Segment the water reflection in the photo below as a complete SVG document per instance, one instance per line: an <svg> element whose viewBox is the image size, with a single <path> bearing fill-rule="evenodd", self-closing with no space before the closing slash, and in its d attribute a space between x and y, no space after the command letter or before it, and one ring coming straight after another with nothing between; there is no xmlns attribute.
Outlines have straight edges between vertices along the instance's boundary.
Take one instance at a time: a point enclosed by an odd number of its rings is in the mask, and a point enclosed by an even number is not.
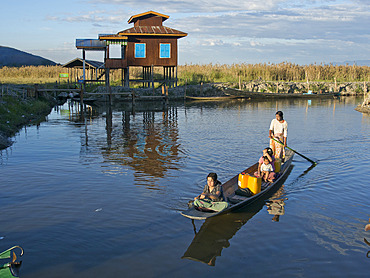
<svg viewBox="0 0 370 278"><path fill-rule="evenodd" d="M194 225L194 230L196 234L192 242L182 257L188 259L205 263L211 266L215 266L216 257L221 255L223 248L228 248L230 245L229 241L243 225L247 223L253 216L263 208L264 203L258 203L260 204L249 207L247 211L238 212L207 219L197 233Z"/></svg>
<svg viewBox="0 0 370 278"><path fill-rule="evenodd" d="M178 141L179 137L178 118L178 107L165 105L156 103L148 103L133 105L130 103L117 104L114 106L108 104L98 107L88 107L85 113L81 113L80 107L78 104L70 102L64 106L66 109L60 109L60 113L68 116L68 120L72 121L74 126L83 127L83 136L81 136L81 159L87 163L92 163L92 157L96 159L98 152L103 159L103 163L101 166L102 172L108 174L123 174L127 172L127 166L131 167L134 173L134 177L139 184L152 184L150 177L163 178L170 169L176 170L180 168L178 165L184 152L181 148L181 144ZM102 129L102 123L104 126L104 133Z"/></svg>
<svg viewBox="0 0 370 278"><path fill-rule="evenodd" d="M177 108L170 108L160 113L152 111L142 111L142 123L140 126L134 117L139 117L130 111L123 111L122 114L121 124L113 126L112 114L112 110L108 107L106 118L107 148L102 150L102 154L106 161L117 163L130 166L137 172L144 173L153 177L163 177L165 172L170 168L175 169L179 168L173 163L179 161L180 144L178 142ZM119 137L113 135L114 128L120 128L122 133ZM158 120L155 118L159 116Z"/></svg>
<svg viewBox="0 0 370 278"><path fill-rule="evenodd" d="M280 216L285 214L285 210L284 205L285 207L285 202L283 201L287 200L287 198L283 198L284 192L284 185L282 185L282 186L275 194L271 199L266 202L267 210L269 214L274 215L272 219L272 221L277 222L279 222L280 218Z"/></svg>

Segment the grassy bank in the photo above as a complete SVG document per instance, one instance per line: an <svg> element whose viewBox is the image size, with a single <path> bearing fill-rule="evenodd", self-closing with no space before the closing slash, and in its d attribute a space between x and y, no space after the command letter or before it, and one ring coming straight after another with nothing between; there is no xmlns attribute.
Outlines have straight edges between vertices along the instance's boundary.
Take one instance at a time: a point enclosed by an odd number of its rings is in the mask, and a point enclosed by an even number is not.
<svg viewBox="0 0 370 278"><path fill-rule="evenodd" d="M44 99L27 99L25 100L9 96L5 96L0 99L0 149L8 147L10 143L7 138L15 135L23 126L32 124L36 124L44 120L45 120L45 116L49 114L54 104L52 101Z"/></svg>
<svg viewBox="0 0 370 278"><path fill-rule="evenodd" d="M240 77L242 82L253 80L276 81L283 81L306 82L308 79L310 82L319 81L333 82L335 80L338 82L347 82L370 81L370 67L366 66L346 65L325 65L321 64L305 65L298 65L291 63L269 64L246 64L241 64L224 65L220 64L211 64L201 65L197 64L183 65L178 67L178 71L179 85L188 84L198 84L201 82L238 82ZM33 84L38 83L43 84L59 82L66 82L66 79L59 79L59 73L64 73L69 71L61 66L31 66L29 67L14 68L6 67L0 68L0 83L19 84ZM112 85L119 85L121 78L121 70L111 70L111 81ZM140 78L142 73L140 67L132 67L130 70L130 78ZM163 73L163 69L159 68L155 68L155 74L159 76ZM82 76L82 70L79 71L75 76Z"/></svg>

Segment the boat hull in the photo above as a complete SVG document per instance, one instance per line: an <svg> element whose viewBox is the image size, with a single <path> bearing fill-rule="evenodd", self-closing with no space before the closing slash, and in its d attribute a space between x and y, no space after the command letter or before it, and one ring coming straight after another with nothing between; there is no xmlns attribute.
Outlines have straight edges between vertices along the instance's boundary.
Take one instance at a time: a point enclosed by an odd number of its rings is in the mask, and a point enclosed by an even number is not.
<svg viewBox="0 0 370 278"><path fill-rule="evenodd" d="M223 211L217 212L206 212L200 211L193 207L180 213L182 215L188 218L196 220L203 220L212 217L227 213L234 211L251 204L258 200L267 198L280 187L285 178L289 173L291 164L294 154L291 150L286 150L286 161L282 164L280 174L278 178L272 183L263 183L263 190L259 193L250 197L245 198L237 203L228 205L230 206ZM230 201L236 196L235 192L238 188L238 179L239 173L231 179L223 184L223 190L226 198ZM257 170L258 164L257 163L242 172L253 174Z"/></svg>

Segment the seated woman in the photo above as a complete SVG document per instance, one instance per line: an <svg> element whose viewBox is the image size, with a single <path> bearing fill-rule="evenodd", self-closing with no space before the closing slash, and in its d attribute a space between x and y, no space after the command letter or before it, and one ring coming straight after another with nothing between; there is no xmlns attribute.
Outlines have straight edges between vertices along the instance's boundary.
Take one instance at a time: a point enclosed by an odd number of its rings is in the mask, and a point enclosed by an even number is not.
<svg viewBox="0 0 370 278"><path fill-rule="evenodd" d="M275 172L275 158L273 154L273 150L272 149L268 147L263 150L263 154L260 158L258 162L259 162L258 168L257 172L254 173L254 176L259 177L261 177L261 167L264 162L264 157L267 157L271 164L273 169L273 171L269 173L269 175L267 179L268 181L273 182L276 178L277 177Z"/></svg>
<svg viewBox="0 0 370 278"><path fill-rule="evenodd" d="M217 173L210 173L207 177L207 183L204 188L203 192L198 196L194 198L194 207L199 210L206 211L216 211L218 212L223 210L228 207L228 203L225 200L221 184L217 179Z"/></svg>

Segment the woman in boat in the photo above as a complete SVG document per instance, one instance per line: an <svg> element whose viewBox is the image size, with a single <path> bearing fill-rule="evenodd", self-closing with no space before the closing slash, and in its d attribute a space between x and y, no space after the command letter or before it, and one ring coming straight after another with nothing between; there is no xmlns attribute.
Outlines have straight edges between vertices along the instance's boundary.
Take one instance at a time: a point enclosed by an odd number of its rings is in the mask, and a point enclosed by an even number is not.
<svg viewBox="0 0 370 278"><path fill-rule="evenodd" d="M272 166L273 170L274 171L270 172L267 179L269 182L273 182L276 178L275 167L275 158L273 154L273 150L272 149L268 147L263 150L263 154L260 158L258 162L259 163L258 168L258 169L254 174L254 176L259 177L261 177L261 167L264 162L264 157L266 157L269 161Z"/></svg>
<svg viewBox="0 0 370 278"><path fill-rule="evenodd" d="M269 132L270 143L270 147L273 151L275 158L279 158L283 159L285 155L285 151L284 149L287 145L287 137L288 125L286 121L284 120L282 111L277 111L275 115L276 115L276 118L272 120L270 125ZM281 142L282 144L279 143L273 140L273 138L276 140Z"/></svg>
<svg viewBox="0 0 370 278"><path fill-rule="evenodd" d="M194 208L201 210L221 211L229 206L225 200L221 184L221 182L217 180L217 173L210 173L207 177L207 183L204 188L203 192L198 196L194 198Z"/></svg>

